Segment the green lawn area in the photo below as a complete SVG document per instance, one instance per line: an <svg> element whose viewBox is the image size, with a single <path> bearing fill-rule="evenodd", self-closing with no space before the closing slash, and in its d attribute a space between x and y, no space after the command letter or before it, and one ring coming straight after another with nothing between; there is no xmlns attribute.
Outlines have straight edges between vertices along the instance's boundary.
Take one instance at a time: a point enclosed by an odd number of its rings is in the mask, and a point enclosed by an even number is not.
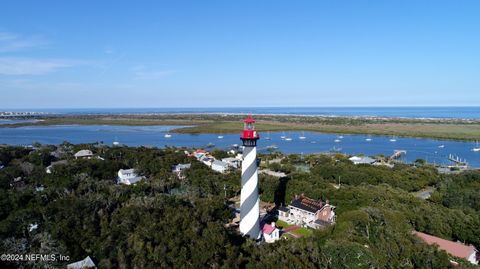
<svg viewBox="0 0 480 269"><path fill-rule="evenodd" d="M291 226L295 226L293 225L292 225L280 220L277 220L275 223L276 226L280 228L280 227L282 228L286 228Z"/></svg>
<svg viewBox="0 0 480 269"><path fill-rule="evenodd" d="M311 229L305 228L301 227L303 228L298 229L292 232L295 234L303 237L310 237L308 236L312 235L313 231Z"/></svg>

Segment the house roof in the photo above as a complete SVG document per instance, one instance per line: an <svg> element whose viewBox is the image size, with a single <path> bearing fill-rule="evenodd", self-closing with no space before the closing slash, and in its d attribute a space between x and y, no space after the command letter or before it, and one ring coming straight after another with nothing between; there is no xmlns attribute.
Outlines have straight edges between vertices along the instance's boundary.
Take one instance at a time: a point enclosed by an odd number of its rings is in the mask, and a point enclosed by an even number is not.
<svg viewBox="0 0 480 269"><path fill-rule="evenodd" d="M265 224L263 227L262 232L269 235L277 228L274 226L269 224Z"/></svg>
<svg viewBox="0 0 480 269"><path fill-rule="evenodd" d="M93 154L91 150L81 150L74 154L75 157L79 157L92 156Z"/></svg>
<svg viewBox="0 0 480 269"><path fill-rule="evenodd" d="M372 158L364 156L352 156L352 157L348 159L356 164L371 164L375 162L376 162L376 160Z"/></svg>
<svg viewBox="0 0 480 269"><path fill-rule="evenodd" d="M222 161L216 160L214 160L212 164L213 165L221 166L225 168L229 167L228 166L228 164Z"/></svg>
<svg viewBox="0 0 480 269"><path fill-rule="evenodd" d="M317 201L301 195L296 199L294 199L290 205L291 206L307 211L312 213L316 213L319 210L324 206L324 203L320 201Z"/></svg>
<svg viewBox="0 0 480 269"><path fill-rule="evenodd" d="M89 257L91 256L87 256L86 258L80 261L68 264L67 267L67 269L74 269L91 268L97 268L95 264L91 258Z"/></svg>
<svg viewBox="0 0 480 269"><path fill-rule="evenodd" d="M443 250L450 254L450 255L466 259L468 260L472 253L476 251L475 247L471 245L466 245L459 242L455 242L447 240L420 232L414 231L413 233L420 238L426 243L430 245L438 245L438 248Z"/></svg>

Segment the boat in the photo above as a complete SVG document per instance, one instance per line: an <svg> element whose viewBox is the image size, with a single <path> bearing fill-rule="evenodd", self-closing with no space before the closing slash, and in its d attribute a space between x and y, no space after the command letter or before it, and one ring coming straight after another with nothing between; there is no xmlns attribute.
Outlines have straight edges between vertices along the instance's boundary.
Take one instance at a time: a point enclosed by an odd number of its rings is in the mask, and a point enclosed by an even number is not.
<svg viewBox="0 0 480 269"><path fill-rule="evenodd" d="M343 139L345 137L341 135L337 137L340 139Z"/></svg>
<svg viewBox="0 0 480 269"><path fill-rule="evenodd" d="M446 146L442 144L443 145L439 145L438 148L444 148Z"/></svg>
<svg viewBox="0 0 480 269"><path fill-rule="evenodd" d="M304 133L303 131L301 136L299 136L300 141L301 140L307 139L306 138L304 134Z"/></svg>
<svg viewBox="0 0 480 269"><path fill-rule="evenodd" d="M395 137L393 137L388 141L392 142L396 142L397 141Z"/></svg>
<svg viewBox="0 0 480 269"><path fill-rule="evenodd" d="M336 139L335 138L334 142L338 143L342 141L340 139Z"/></svg>
<svg viewBox="0 0 480 269"><path fill-rule="evenodd" d="M121 144L118 142L118 138L116 136L115 139L112 144L114 145L112 146L117 146Z"/></svg>
<svg viewBox="0 0 480 269"><path fill-rule="evenodd" d="M285 132L283 132L282 136L280 136L281 139L285 139L286 137Z"/></svg>
<svg viewBox="0 0 480 269"><path fill-rule="evenodd" d="M212 143L208 143L206 147L207 148L212 148L216 145Z"/></svg>
<svg viewBox="0 0 480 269"><path fill-rule="evenodd" d="M365 140L365 141L369 142L373 140L372 139L369 135Z"/></svg>
<svg viewBox="0 0 480 269"><path fill-rule="evenodd" d="M286 136L285 141L292 141L292 138L288 137L287 138Z"/></svg>
<svg viewBox="0 0 480 269"><path fill-rule="evenodd" d="M223 139L225 137L221 135L220 136L219 134L218 139Z"/></svg>
<svg viewBox="0 0 480 269"><path fill-rule="evenodd" d="M167 134L164 135L165 138L171 138L172 136L172 135L167 133Z"/></svg>
<svg viewBox="0 0 480 269"><path fill-rule="evenodd" d="M471 150L474 152L480 152L480 147L478 141L476 141L476 146Z"/></svg>
<svg viewBox="0 0 480 269"><path fill-rule="evenodd" d="M266 147L266 148L270 150L274 149L278 149L278 146L274 145L270 145Z"/></svg>

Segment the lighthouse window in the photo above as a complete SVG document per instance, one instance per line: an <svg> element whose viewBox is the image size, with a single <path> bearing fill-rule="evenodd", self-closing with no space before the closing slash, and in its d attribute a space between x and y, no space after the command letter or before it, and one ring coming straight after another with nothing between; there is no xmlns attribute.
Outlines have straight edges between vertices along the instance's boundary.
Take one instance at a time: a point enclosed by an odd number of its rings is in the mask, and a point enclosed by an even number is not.
<svg viewBox="0 0 480 269"><path fill-rule="evenodd" d="M253 124L251 123L247 123L247 128L248 130L252 130L253 128Z"/></svg>

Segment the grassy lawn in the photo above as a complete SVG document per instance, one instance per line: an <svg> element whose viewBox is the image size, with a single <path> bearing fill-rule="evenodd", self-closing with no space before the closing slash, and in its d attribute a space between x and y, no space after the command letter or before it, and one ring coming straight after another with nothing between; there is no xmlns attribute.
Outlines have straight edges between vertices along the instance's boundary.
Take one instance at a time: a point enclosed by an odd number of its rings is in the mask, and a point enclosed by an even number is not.
<svg viewBox="0 0 480 269"><path fill-rule="evenodd" d="M290 227L295 225L291 225L283 221L279 220L278 219L275 223L277 227L285 228Z"/></svg>
<svg viewBox="0 0 480 269"><path fill-rule="evenodd" d="M311 235L312 235L313 231L311 229L305 228L301 227L303 228L298 229L292 232L295 234L303 237L307 237Z"/></svg>

